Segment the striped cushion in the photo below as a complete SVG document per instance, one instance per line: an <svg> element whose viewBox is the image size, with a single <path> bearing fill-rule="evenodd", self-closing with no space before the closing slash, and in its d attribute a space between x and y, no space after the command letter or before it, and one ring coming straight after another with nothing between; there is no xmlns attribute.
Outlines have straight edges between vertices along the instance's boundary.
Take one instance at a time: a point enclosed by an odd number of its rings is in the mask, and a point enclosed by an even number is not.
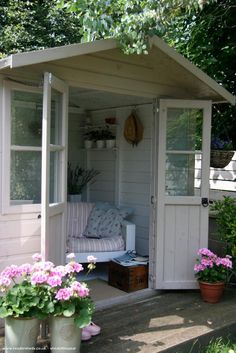
<svg viewBox="0 0 236 353"><path fill-rule="evenodd" d="M79 253L96 252L102 252L117 251L124 250L125 244L122 236L113 236L115 237L110 237L102 238L98 239L86 238L85 237L77 239L78 238L70 238L69 240L68 249L69 247L69 252Z"/></svg>
<svg viewBox="0 0 236 353"><path fill-rule="evenodd" d="M89 215L94 205L93 203L85 202L76 202L74 203L68 203L67 206L67 236L70 237L81 237L85 229Z"/></svg>

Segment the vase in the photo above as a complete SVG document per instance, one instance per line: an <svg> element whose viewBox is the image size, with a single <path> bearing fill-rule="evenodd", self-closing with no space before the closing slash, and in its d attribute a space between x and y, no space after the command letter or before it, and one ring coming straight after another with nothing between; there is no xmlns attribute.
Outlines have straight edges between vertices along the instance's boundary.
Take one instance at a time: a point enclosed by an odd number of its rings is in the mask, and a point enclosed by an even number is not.
<svg viewBox="0 0 236 353"><path fill-rule="evenodd" d="M51 352L56 352L60 351L60 353L72 353L70 352L78 353L80 352L81 336L81 329L75 325L74 321L74 317L56 316L58 317L51 317L49 325L50 336L51 348Z"/></svg>
<svg viewBox="0 0 236 353"><path fill-rule="evenodd" d="M80 194L69 194L68 197L68 202L77 203L77 202L81 202L82 198L82 195Z"/></svg>
<svg viewBox="0 0 236 353"><path fill-rule="evenodd" d="M96 147L99 148L104 148L105 144L105 140L97 140L96 143Z"/></svg>
<svg viewBox="0 0 236 353"><path fill-rule="evenodd" d="M223 293L225 286L225 282L221 282L211 283L199 281L199 285L201 294L203 300L209 303L215 303L219 302L223 294Z"/></svg>
<svg viewBox="0 0 236 353"><path fill-rule="evenodd" d="M13 351L16 353L23 352L21 351L26 350L30 353L35 351L35 347L37 342L37 338L39 334L39 327L40 321L35 318L22 318L7 317L5 320L5 352L9 353Z"/></svg>
<svg viewBox="0 0 236 353"><path fill-rule="evenodd" d="M91 149L93 146L93 141L89 140L85 140L84 143L85 148L87 149Z"/></svg>
<svg viewBox="0 0 236 353"><path fill-rule="evenodd" d="M113 139L109 140L104 141L106 142L106 148L110 149L115 147L115 140Z"/></svg>

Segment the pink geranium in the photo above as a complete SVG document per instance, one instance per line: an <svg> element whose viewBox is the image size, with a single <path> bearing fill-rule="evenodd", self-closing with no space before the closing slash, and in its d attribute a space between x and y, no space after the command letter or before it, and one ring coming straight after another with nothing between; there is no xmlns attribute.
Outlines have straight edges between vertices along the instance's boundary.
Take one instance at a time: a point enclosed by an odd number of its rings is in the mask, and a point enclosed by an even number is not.
<svg viewBox="0 0 236 353"><path fill-rule="evenodd" d="M86 326L90 322L93 309L93 305L89 295L89 290L86 284L78 281L78 275L83 270L83 266L75 260L74 253L67 256L69 263L63 266L55 266L51 261L42 261L42 257L39 253L32 256L34 264L11 265L5 268L0 274L0 290L3 294L0 298L0 317L14 316L19 317L32 316L36 316L41 319L53 315L75 316L76 324L80 327ZM14 298L17 297L17 306ZM83 310L83 315L78 315ZM95 266L93 263L89 265Z"/></svg>
<svg viewBox="0 0 236 353"><path fill-rule="evenodd" d="M232 268L232 263L231 258L228 254L223 258L219 257L207 248L203 248L198 251L199 258L198 256L197 262L194 267L195 275L198 280L205 282L213 283L217 282L226 281L228 277L229 272Z"/></svg>

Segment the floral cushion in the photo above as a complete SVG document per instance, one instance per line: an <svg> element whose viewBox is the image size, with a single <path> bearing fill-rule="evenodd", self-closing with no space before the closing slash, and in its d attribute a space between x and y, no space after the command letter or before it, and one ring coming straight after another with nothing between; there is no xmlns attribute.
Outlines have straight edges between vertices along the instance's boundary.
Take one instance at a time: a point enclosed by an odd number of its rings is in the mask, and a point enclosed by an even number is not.
<svg viewBox="0 0 236 353"><path fill-rule="evenodd" d="M127 217L128 216L128 212L119 209L113 208L108 210L101 216L97 231L97 233L101 238L121 235L121 225L123 221L123 219Z"/></svg>
<svg viewBox="0 0 236 353"><path fill-rule="evenodd" d="M89 216L87 225L82 235L88 238L100 238L100 236L98 232L98 228L102 217L105 213L105 210L94 207L91 212Z"/></svg>
<svg viewBox="0 0 236 353"><path fill-rule="evenodd" d="M89 216L87 225L84 232L83 231L83 236L90 238L100 238L117 236L121 236L121 225L123 221L127 216L131 214L130 209L126 208L118 209L111 206L109 209L107 207L102 207L96 205L91 212L90 216Z"/></svg>

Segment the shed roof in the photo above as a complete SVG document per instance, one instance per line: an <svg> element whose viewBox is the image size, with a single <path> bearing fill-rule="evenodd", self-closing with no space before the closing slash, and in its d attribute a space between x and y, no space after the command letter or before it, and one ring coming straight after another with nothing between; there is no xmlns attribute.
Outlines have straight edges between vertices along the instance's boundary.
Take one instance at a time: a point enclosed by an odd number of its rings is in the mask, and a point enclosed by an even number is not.
<svg viewBox="0 0 236 353"><path fill-rule="evenodd" d="M225 101L235 105L235 97L215 81L168 45L163 40L156 36L150 38L150 50L148 55L126 55L121 52L115 39L102 40L86 43L75 44L35 51L14 54L0 60L0 70L9 69L15 69L23 67L41 66L44 64L57 69L61 67L71 70L83 70L97 74L104 74L113 78L115 83L120 78L133 80L134 86L143 83L146 87L147 94L155 96L172 98L193 99L210 99L214 102ZM67 79L70 81L70 74Z"/></svg>

